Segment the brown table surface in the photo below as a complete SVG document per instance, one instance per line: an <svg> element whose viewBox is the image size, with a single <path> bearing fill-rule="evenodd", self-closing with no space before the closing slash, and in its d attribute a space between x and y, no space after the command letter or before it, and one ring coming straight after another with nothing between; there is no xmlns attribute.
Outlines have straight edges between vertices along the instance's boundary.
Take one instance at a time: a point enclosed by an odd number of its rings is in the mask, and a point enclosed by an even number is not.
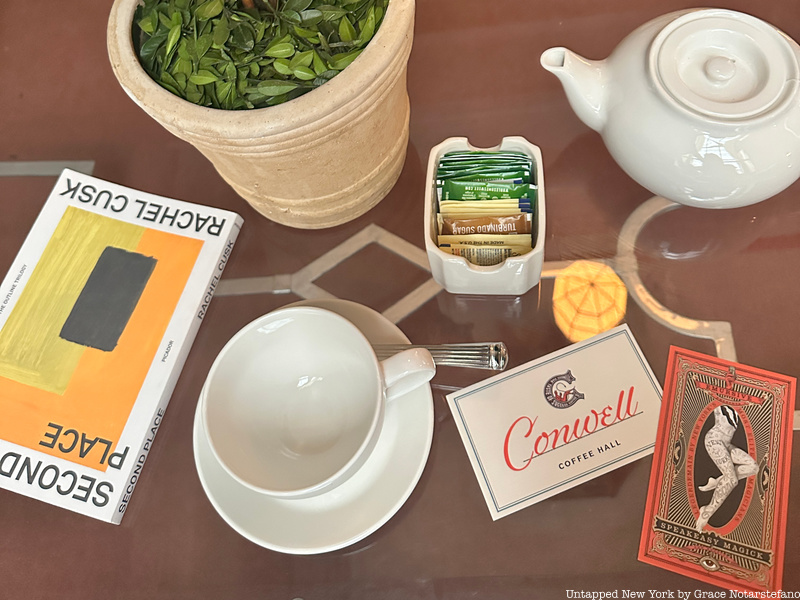
<svg viewBox="0 0 800 600"><path fill-rule="evenodd" d="M352 300L388 314L415 343L501 339L509 345L512 368L570 344L552 317L553 278L573 260L590 259L613 263L622 226L651 197L615 164L598 136L575 117L557 80L539 66L540 53L559 44L592 58L604 58L628 32L657 15L694 5L680 0L608 0L512 2L508 0L425 0L419 3L407 82L412 108L407 162L396 186L374 210L346 225L319 231L296 230L267 221L235 194L196 150L167 133L127 97L114 78L107 59L105 33L110 1L1 2L0 6L0 164L45 175L0 177L0 272L8 268L55 180L52 164L25 165L24 161L86 161L95 176L154 193L236 210L246 221L224 279L227 285L214 300L193 347L125 519L118 527L0 489L0 598L270 598L315 600L337 598L566 598L569 590L710 591L719 589L636 561L651 461L649 457L492 523L443 394L487 377L485 372L441 368L433 382L435 429L429 461L412 496L385 526L347 549L314 556L291 556L262 548L234 532L215 511L201 488L192 455L192 419L201 385L214 357L235 331L259 315L304 297L299 291L279 290L289 277L268 278L261 292L233 294L246 278L290 275L368 228L410 242L410 256L372 242L314 280L320 294ZM800 374L799 318L800 218L797 183L778 196L751 207L725 211L681 208L655 216L634 240L644 289L672 314L730 325L731 339L695 338L666 326L643 294L629 294L626 320L662 384L670 344L714 354L793 376ZM547 221L544 274L540 285L521 297L456 296L430 287L431 274L408 257L422 252L424 172L430 148L449 136L466 136L477 146L491 146L507 135L523 135L542 149L546 181ZM795 437L787 530L784 590L800 588L800 488L800 440ZM788 0L755 3L730 0L725 7L752 13L800 40L800 3ZM418 301L403 301L418 288L427 293Z"/></svg>

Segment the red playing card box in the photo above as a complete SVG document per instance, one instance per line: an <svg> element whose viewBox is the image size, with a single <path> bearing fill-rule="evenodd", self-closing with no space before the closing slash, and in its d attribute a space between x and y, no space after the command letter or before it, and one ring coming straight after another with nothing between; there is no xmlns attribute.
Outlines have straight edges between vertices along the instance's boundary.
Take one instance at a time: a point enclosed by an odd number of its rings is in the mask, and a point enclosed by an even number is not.
<svg viewBox="0 0 800 600"><path fill-rule="evenodd" d="M750 592L779 591L782 579L796 378L673 347L670 351L638 560L728 589Z"/></svg>

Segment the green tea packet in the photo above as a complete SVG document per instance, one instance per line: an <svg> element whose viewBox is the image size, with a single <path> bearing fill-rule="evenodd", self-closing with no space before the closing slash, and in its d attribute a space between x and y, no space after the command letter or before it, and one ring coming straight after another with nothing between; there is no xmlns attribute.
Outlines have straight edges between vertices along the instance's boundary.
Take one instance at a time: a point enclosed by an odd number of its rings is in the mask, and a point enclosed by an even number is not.
<svg viewBox="0 0 800 600"><path fill-rule="evenodd" d="M446 176L457 176L461 173L467 175L478 170L485 172L507 170L532 172L533 168L532 160L527 156L518 154L505 156L492 154L490 159L483 155L468 154L457 158L447 154L441 158L437 168L437 177L442 178Z"/></svg>
<svg viewBox="0 0 800 600"><path fill-rule="evenodd" d="M494 159L474 159L442 160L438 165L438 170L446 171L451 170L465 170L478 168L487 169L509 168L524 169L532 169L532 162L529 158L519 159L498 158Z"/></svg>
<svg viewBox="0 0 800 600"><path fill-rule="evenodd" d="M505 151L484 152L480 151L452 151L442 155L439 161L439 165L448 165L466 162L487 164L500 163L532 163L532 158L523 152Z"/></svg>
<svg viewBox="0 0 800 600"><path fill-rule="evenodd" d="M444 180L442 187L442 200L471 200L494 199L517 199L525 197L531 197L532 187L527 184L513 184L482 181L462 181L455 179Z"/></svg>
<svg viewBox="0 0 800 600"><path fill-rule="evenodd" d="M531 180L531 174L529 170L525 169L511 169L503 168L487 170L479 168L474 169L458 170L448 170L437 172L437 185L441 186L445 180L452 179L456 179L459 181L489 181L503 183L529 184Z"/></svg>
<svg viewBox="0 0 800 600"><path fill-rule="evenodd" d="M444 157L459 156L465 155L470 156L485 156L504 155L529 156L523 152L512 150L493 150L482 149L478 150L453 150L448 152L443 155Z"/></svg>

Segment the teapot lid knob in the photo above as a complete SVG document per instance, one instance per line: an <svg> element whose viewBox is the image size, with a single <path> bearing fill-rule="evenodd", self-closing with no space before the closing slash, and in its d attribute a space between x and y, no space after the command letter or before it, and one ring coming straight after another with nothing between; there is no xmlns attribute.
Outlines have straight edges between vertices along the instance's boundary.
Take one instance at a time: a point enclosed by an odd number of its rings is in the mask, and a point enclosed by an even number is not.
<svg viewBox="0 0 800 600"><path fill-rule="evenodd" d="M736 72L736 65L735 60L724 56L713 56L707 60L704 66L704 71L707 77L713 82L721 83L729 80L735 76Z"/></svg>
<svg viewBox="0 0 800 600"><path fill-rule="evenodd" d="M659 32L650 48L648 68L657 88L678 105L702 117L720 120L739 120L753 118L776 108L791 99L797 89L800 70L793 42L774 27L752 16L725 9L706 9L688 12L674 20Z"/></svg>

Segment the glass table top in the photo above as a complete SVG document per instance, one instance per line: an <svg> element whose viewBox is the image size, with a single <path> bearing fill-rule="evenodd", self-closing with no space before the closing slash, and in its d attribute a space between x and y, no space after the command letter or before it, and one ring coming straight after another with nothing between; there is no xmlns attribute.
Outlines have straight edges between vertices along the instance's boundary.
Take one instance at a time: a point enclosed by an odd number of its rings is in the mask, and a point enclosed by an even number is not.
<svg viewBox="0 0 800 600"><path fill-rule="evenodd" d="M502 340L509 347L510 369L567 346L575 332L564 326L555 283L579 262L610 267L625 287L624 318L662 385L670 344L797 377L800 372L799 272L800 268L800 183L757 205L729 210L690 209L653 196L619 168L599 137L573 114L558 80L538 65L544 49L562 44L592 58L606 57L629 31L660 14L692 6L680 1L535 2L426 0L417 3L414 43L407 74L411 106L410 139L403 172L388 196L369 212L344 225L315 231L290 228L264 219L229 187L197 150L169 134L130 100L115 79L107 60L105 33L111 2L75 0L66 6L51 2L31 12L29 4L5 2L0 7L0 72L5 79L0 98L0 270L6 272L63 166L148 192L233 210L245 217L243 230L170 402L166 417L122 525L112 526L0 489L0 580L8 598L304 598L567 598L572 591L718 591L715 587L636 561L652 458L645 458L495 522L491 519L444 395L490 376L486 371L441 367L432 382L434 421L431 452L417 486L393 517L375 532L341 551L298 557L261 548L230 528L207 499L195 468L192 434L197 397L214 357L237 330L264 313L300 300L348 299L380 312L416 344ZM548 211L541 283L520 297L448 294L432 277L425 250L423 227L427 161L430 149L448 137L465 136L478 147L491 147L512 134L523 136L542 150ZM794 437L783 590L800 590L799 491L800 440ZM754 14L800 40L800 4L787 0L758 4L729 0L724 7Z"/></svg>

